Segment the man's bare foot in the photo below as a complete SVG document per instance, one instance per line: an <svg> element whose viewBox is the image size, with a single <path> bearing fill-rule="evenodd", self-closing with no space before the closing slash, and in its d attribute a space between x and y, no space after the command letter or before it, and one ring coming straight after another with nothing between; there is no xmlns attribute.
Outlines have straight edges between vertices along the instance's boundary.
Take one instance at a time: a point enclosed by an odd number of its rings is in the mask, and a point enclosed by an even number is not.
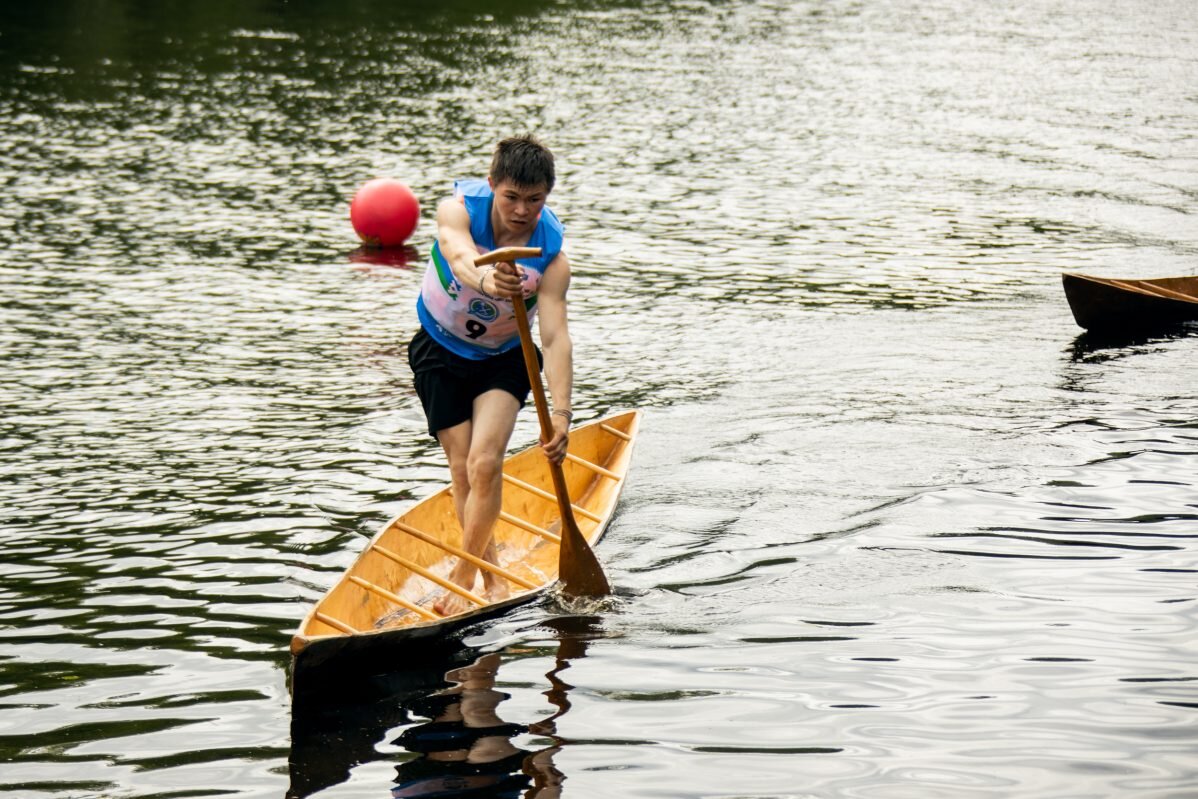
<svg viewBox="0 0 1198 799"><path fill-rule="evenodd" d="M506 580L498 577L485 581L485 595L489 602L495 603L509 598L510 592Z"/></svg>
<svg viewBox="0 0 1198 799"><path fill-rule="evenodd" d="M475 607L473 603L453 592L448 592L433 605L434 611L443 617L462 613ZM484 596L491 603L502 601L510 597L510 590L505 580L494 575L486 574L484 578ZM456 574L450 574L449 579L457 585L463 585Z"/></svg>
<svg viewBox="0 0 1198 799"><path fill-rule="evenodd" d="M433 609L436 613L444 617L460 614L473 607L473 603L453 592L448 592L434 604Z"/></svg>
<svg viewBox="0 0 1198 799"><path fill-rule="evenodd" d="M446 594L436 601L433 607L434 611L444 617L459 614L476 606L471 601L448 589ZM476 575L476 567L459 560L447 577L450 582L467 590L473 592Z"/></svg>
<svg viewBox="0 0 1198 799"><path fill-rule="evenodd" d="M443 617L459 614L474 608L476 604L450 590L433 604L433 610ZM491 603L502 601L510 597L510 589L505 579L493 573L484 570L482 575L485 599ZM446 579L473 592L476 576L476 567L459 561L458 565L452 570ZM495 563L495 551L492 547L485 557L490 562Z"/></svg>

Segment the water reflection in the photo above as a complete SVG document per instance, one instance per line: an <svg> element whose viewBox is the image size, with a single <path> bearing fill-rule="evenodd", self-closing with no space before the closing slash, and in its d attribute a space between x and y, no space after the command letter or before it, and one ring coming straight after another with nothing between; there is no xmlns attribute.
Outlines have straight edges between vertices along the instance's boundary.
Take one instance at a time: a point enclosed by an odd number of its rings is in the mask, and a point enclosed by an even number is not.
<svg viewBox="0 0 1198 799"><path fill-rule="evenodd" d="M559 189L578 270L572 291L576 410L590 417L633 406L648 413L634 476L602 555L632 593L618 639L583 663L598 682L561 722L588 732L560 757L533 726L555 650L502 649L496 716L531 728L507 743L567 766L575 795L637 797L697 794L867 796L1161 796L1194 785L1194 603L1196 457L1193 341L1161 338L1110 347L1079 338L1059 289L1061 271L1155 275L1193 272L1198 173L1188 147L1198 106L1194 3L1039 4L481 0L191 3L0 3L0 243L0 484L5 492L0 593L0 795L62 797L284 794L289 750L295 793L377 798L395 785L396 766L429 757L390 745L406 729L429 720L408 705L448 688L446 672L472 665L479 650L360 682L356 698L296 703L292 746L283 669L289 632L386 518L445 482L440 449L425 433L405 358L420 267L355 262L347 203L365 178L392 173L431 201L484 163L497 136L531 129L561 153ZM411 243L424 251L433 227L427 217Z"/></svg>
<svg viewBox="0 0 1198 799"><path fill-rule="evenodd" d="M572 616L548 620L541 625L551 630L557 640L556 648L535 647L514 650L520 657L552 655L554 665L546 674L550 687L544 693L555 712L543 719L526 723L504 720L499 706L511 696L497 688L497 678L505 657L495 652L480 655L464 645L430 662L411 663L404 669L340 684L326 682L320 691L297 694L292 707L292 742L288 799L301 799L347 780L355 766L387 758L376 747L390 729L406 727L390 744L414 755L397 766L392 797L523 797L527 799L548 799L559 796L565 777L554 764L554 756L567 742L557 734L557 722L570 708L570 685L560 677L574 659L585 657L588 641L598 635L596 616ZM549 745L536 749L524 749L513 740L528 733L549 739Z"/></svg>
<svg viewBox="0 0 1198 799"><path fill-rule="evenodd" d="M1171 325L1164 325L1157 329L1149 330L1140 329L1124 331L1085 332L1076 337L1069 350L1072 362L1101 362L1120 358L1133 353L1144 346L1190 337L1198 333L1198 324L1190 323L1179 323Z"/></svg>
<svg viewBox="0 0 1198 799"><path fill-rule="evenodd" d="M527 783L523 769L529 752L514 745L512 738L529 730L523 724L504 722L497 713L498 704L511 696L495 689L495 678L502 659L498 654L488 654L468 666L448 672L445 677L455 686L414 702L411 710L432 720L406 729L393 743L419 756L399 765L393 797L415 797L482 794L500 796L515 796Z"/></svg>
<svg viewBox="0 0 1198 799"><path fill-rule="evenodd" d="M420 253L415 247L409 246L383 248L362 246L348 254L348 261L358 268L381 267L411 267L420 265L421 261Z"/></svg>

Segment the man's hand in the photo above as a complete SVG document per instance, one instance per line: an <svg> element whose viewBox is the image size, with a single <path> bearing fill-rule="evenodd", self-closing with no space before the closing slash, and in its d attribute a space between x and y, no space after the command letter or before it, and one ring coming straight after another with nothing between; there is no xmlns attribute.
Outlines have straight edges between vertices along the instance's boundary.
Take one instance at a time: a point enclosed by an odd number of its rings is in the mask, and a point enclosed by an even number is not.
<svg viewBox="0 0 1198 799"><path fill-rule="evenodd" d="M560 465L564 460L567 453L568 439L568 434L570 423L568 419L561 415L555 414L550 417L554 432L553 438L548 442L542 442L542 449L551 462Z"/></svg>
<svg viewBox="0 0 1198 799"><path fill-rule="evenodd" d="M509 298L516 296L523 297L523 273L519 266L509 262L499 262L491 273L494 284L493 294L498 297Z"/></svg>

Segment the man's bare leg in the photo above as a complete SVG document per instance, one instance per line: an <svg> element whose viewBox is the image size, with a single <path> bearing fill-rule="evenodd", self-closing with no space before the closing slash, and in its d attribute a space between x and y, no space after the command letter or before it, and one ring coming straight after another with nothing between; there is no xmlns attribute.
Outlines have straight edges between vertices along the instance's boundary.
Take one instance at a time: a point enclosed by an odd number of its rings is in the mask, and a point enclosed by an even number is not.
<svg viewBox="0 0 1198 799"><path fill-rule="evenodd" d="M502 461L515 424L520 404L514 396L504 390L492 390L475 398L472 420L438 432L438 436L449 460L457 510L463 531L463 548L491 562L498 562L491 532L502 506ZM470 589L475 581L477 566L459 559L448 577L453 583ZM487 599L497 601L506 598L510 589L502 578L484 570L483 579ZM442 615L450 615L470 609L471 603L451 592L435 604L434 609Z"/></svg>
<svg viewBox="0 0 1198 799"><path fill-rule="evenodd" d="M464 529L465 505L470 493L470 488L466 466L473 424L470 419L453 427L440 430L437 435L445 453L450 468L452 489L456 515L460 524Z"/></svg>

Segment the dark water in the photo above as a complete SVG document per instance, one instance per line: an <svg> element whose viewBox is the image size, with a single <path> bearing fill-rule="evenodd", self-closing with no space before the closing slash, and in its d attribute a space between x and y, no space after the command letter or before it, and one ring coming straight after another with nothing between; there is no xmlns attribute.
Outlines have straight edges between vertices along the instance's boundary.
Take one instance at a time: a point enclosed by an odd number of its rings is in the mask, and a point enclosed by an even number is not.
<svg viewBox="0 0 1198 799"><path fill-rule="evenodd" d="M1198 7L1189 2L595 2L447 3L434 12L386 2L92 3L5 4L0 11L0 508L0 792L16 797L400 796L648 797L1198 797L1198 376L1193 329L1121 341L1094 341L1074 327L1059 286L1061 270L1143 278L1198 271ZM431 243L430 210L454 178L479 173L496 138L530 129L560 156L554 204L568 223L577 277L571 294L580 417L636 406L646 413L631 484L600 554L622 597L613 608L570 610L545 602L470 633L467 648L431 663L402 662L337 701L292 706L287 684L289 632L384 519L442 484L446 469L423 427L404 358L421 266L370 263L356 248L346 209L355 187L376 174L403 178L425 202L415 247ZM536 437L525 415L515 443Z"/></svg>

